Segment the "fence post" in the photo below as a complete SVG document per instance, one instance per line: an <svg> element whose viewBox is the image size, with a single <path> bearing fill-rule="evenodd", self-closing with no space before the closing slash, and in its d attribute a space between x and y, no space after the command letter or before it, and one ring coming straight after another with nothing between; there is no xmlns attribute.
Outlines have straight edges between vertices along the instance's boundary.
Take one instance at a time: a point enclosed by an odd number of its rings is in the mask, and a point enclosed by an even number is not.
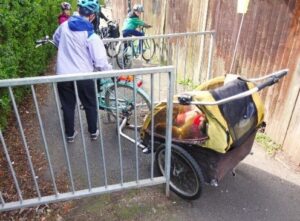
<svg viewBox="0 0 300 221"><path fill-rule="evenodd" d="M166 188L166 193L167 197L169 197L170 187L169 188L170 182L170 174L171 154L171 148L172 132L172 128L171 130L172 125L173 105L174 82L174 68L172 71L168 73L169 77L169 88L167 106L167 118L166 137L166 145L165 164L165 168Z"/></svg>

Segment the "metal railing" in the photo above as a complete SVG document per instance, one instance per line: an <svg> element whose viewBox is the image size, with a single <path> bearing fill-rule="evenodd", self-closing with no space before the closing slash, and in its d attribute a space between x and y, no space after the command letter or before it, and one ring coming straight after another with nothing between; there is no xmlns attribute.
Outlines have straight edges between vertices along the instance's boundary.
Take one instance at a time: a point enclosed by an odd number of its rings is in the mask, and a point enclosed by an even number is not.
<svg viewBox="0 0 300 221"><path fill-rule="evenodd" d="M7 196L12 193L8 191L9 186L0 186L0 211L8 210L67 200L117 191L125 189L136 188L166 183L166 194L169 194L171 139L171 131L172 103L174 84L174 68L170 66L148 68L74 74L37 77L4 80L0 80L0 87L2 91L7 90L15 117L15 121L20 134L9 134L5 131L0 131L0 145L8 165L8 170L15 192L14 201L8 201ZM115 122L105 122L103 115L104 111L98 111L98 127L100 131L100 138L96 142L86 139L85 121L81 116L83 111L80 110L80 101L77 90L77 81L92 79L97 89L97 78L115 78L121 75L133 75L135 80L135 76L149 76L150 81L144 82L151 89L149 95L151 103L150 113L153 121L154 98L154 91L159 89L154 79L156 75L166 75L168 80L166 97L168 101L168 106L166 134L166 176L155 177L153 172L154 164L153 150L151 155L144 155L137 145L138 137L137 127L130 133L136 142L134 146L128 144L120 135L120 131L115 129L120 125L120 118L116 118ZM77 105L77 123L75 127L80 130L81 138L70 144L66 142L64 130L62 112L57 91L57 82L74 82ZM36 109L27 111L34 115L37 127L33 128L34 122L24 122L18 106L18 102L15 98L14 90L19 87L27 87L32 97L31 101ZM10 153L15 148L24 148L28 165L20 165L30 174L32 181L32 193L27 193L20 182L21 173L15 170L18 163L17 158ZM42 159L34 159L32 152L43 152L43 160L47 166L47 170L40 174L35 162ZM36 91L38 86L42 86L42 92L47 89L53 93L46 96L46 105L42 105ZM6 141L10 137L21 140L20 145L11 147ZM67 183L69 189L65 190L57 184L62 175ZM46 183L53 188L51 194L44 192L40 186ZM29 132L40 139L36 145L29 145L32 141ZM149 176L149 163L152 167ZM116 92L116 103L118 98ZM136 100L136 91L134 96ZM114 84L117 84L115 79Z"/></svg>
<svg viewBox="0 0 300 221"><path fill-rule="evenodd" d="M142 65L146 67L152 66L171 65L175 66L175 93L179 93L187 90L191 90L201 83L211 78L212 72L211 74L212 67L213 53L215 41L215 31L203 31L201 32L197 32L177 33L157 35L148 35L141 37L133 37L110 39L103 39L103 43L118 42L120 46L124 42L150 39L155 41L156 49L154 57L149 61L144 61L140 56L134 59L139 60ZM164 88L163 84L160 88Z"/></svg>

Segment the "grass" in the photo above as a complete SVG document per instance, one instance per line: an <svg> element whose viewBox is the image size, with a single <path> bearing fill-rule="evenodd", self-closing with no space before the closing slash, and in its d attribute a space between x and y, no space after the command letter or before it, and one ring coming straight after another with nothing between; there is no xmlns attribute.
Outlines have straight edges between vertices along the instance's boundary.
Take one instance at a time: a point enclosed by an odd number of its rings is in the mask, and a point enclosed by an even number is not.
<svg viewBox="0 0 300 221"><path fill-rule="evenodd" d="M269 137L264 133L260 132L258 132L255 139L257 143L258 143L266 150L268 154L273 155L279 150L281 149L281 145L280 145L276 143Z"/></svg>
<svg viewBox="0 0 300 221"><path fill-rule="evenodd" d="M107 209L107 207L111 202L112 200L110 195L109 194L105 194L100 197L91 198L91 199L89 203L84 205L83 208L83 210L87 211L87 212L96 214L100 212L101 212L101 210Z"/></svg>
<svg viewBox="0 0 300 221"><path fill-rule="evenodd" d="M170 210L171 206L173 206L172 202L165 197L164 193L156 191L151 188L145 188L141 190L137 189L127 190L112 194L104 194L101 196L97 196L89 198L83 199L79 204L78 202L75 210L70 214L68 216L67 220L73 220L75 216L76 218L80 217L80 220L107 220L111 221L122 220L126 221L141 220L170 220L165 217L169 215L165 212ZM161 219L157 219L158 216Z"/></svg>
<svg viewBox="0 0 300 221"><path fill-rule="evenodd" d="M146 205L141 205L138 203L134 203L136 204L133 204L125 206L120 206L118 210L115 212L117 212L117 216L121 219L119 220L132 220L137 219L137 218L145 215L150 212L151 212L151 207Z"/></svg>
<svg viewBox="0 0 300 221"><path fill-rule="evenodd" d="M189 78L185 79L183 79L179 80L178 84L183 86L188 87L189 90L193 90L194 89L199 85L195 84L194 84L193 80Z"/></svg>

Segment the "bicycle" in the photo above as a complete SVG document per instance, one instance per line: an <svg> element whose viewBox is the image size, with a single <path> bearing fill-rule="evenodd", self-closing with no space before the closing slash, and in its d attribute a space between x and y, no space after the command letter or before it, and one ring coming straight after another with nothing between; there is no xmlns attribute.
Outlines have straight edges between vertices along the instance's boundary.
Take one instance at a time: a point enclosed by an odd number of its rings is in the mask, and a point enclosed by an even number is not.
<svg viewBox="0 0 300 221"><path fill-rule="evenodd" d="M110 38L118 38L120 35L118 22L114 21L108 21L107 23L107 27L101 27L99 30L99 34L101 38L101 39ZM119 47L120 43L118 42L106 42L108 43L104 43L105 48L108 56L111 58L116 57L119 52Z"/></svg>
<svg viewBox="0 0 300 221"><path fill-rule="evenodd" d="M124 41L122 45L121 44L121 49L118 54L116 58L117 63L120 69L125 69L131 68L133 58L137 58L141 54L143 59L147 62L151 60L155 53L156 49L156 45L154 39L146 39L142 40L134 40ZM144 28L142 26L140 32L145 33ZM140 49L139 46L139 41L142 41L142 46Z"/></svg>
<svg viewBox="0 0 300 221"><path fill-rule="evenodd" d="M135 114L134 111L136 111L137 121L136 127L141 127L145 116L151 110L150 99L146 92L141 87L143 83L142 79L138 79L131 76L118 76L120 77L108 78L102 78L97 80L97 95L99 106L99 110L104 110L111 114L115 118L117 118L117 111L119 114L119 118L123 119L125 116L128 120L126 125L129 127L134 127L134 118ZM49 43L57 47L53 41L48 35L44 38L36 41L36 48ZM133 95L136 90L136 97Z"/></svg>

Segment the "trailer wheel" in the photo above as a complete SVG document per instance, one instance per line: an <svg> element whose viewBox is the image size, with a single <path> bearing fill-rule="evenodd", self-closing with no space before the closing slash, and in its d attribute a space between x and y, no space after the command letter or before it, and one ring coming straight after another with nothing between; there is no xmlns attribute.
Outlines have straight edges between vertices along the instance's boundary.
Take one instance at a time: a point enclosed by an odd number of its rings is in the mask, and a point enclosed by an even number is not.
<svg viewBox="0 0 300 221"><path fill-rule="evenodd" d="M204 179L200 167L194 159L188 152L178 145L172 144L171 160L170 181L170 187L172 191L173 191L182 198L190 200L198 199L201 195L204 184ZM156 152L156 156L155 157L158 170L163 176L165 173L165 143L159 146Z"/></svg>

